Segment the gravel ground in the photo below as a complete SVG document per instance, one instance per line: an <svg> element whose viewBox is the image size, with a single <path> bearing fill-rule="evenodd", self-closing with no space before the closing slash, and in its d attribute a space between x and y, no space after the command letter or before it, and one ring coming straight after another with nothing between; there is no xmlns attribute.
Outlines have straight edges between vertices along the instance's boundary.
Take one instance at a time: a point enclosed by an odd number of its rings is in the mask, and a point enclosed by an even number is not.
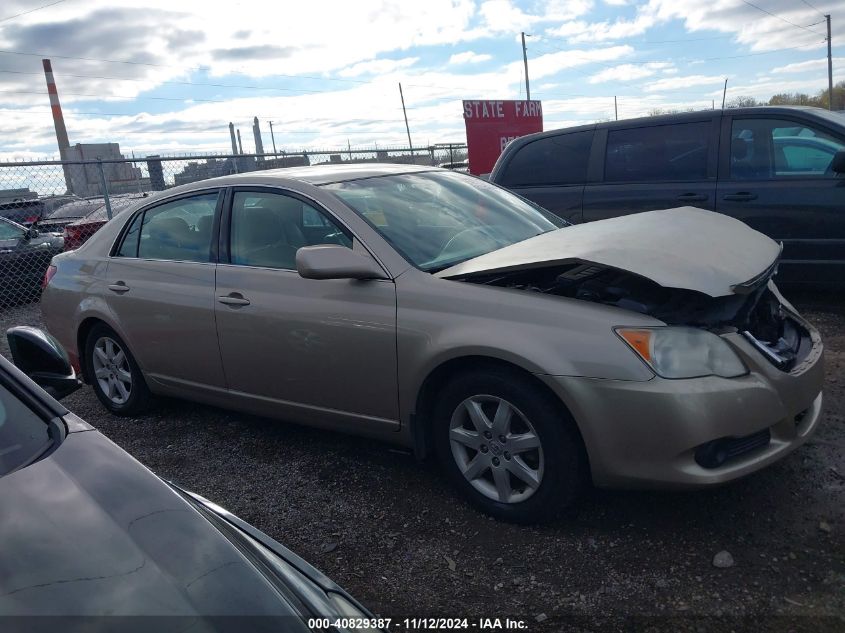
<svg viewBox="0 0 845 633"><path fill-rule="evenodd" d="M131 421L107 415L87 386L66 400L66 405L156 472L229 508L316 565L377 613L396 618L428 616L521 618L531 630L770 630L845 631L845 299L831 295L801 293L792 300L822 332L827 348L826 415L818 433L802 448L771 468L722 488L694 493L592 491L573 515L547 527L522 527L500 523L481 515L457 498L434 463L418 464L410 454L375 442L176 401L163 401L156 412ZM40 324L40 310L36 304L0 312L0 325ZM735 563L726 569L713 566L714 555L727 550Z"/></svg>

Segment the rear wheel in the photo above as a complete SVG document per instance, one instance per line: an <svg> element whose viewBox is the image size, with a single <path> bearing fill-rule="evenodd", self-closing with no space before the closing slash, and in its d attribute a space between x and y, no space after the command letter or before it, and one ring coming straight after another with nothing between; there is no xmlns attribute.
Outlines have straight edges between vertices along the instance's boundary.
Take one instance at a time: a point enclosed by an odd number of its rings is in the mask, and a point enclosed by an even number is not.
<svg viewBox="0 0 845 633"><path fill-rule="evenodd" d="M535 523L555 518L575 501L584 481L584 455L572 421L558 401L523 377L505 372L491 371L464 375L449 383L439 395L435 413L436 450L451 480L470 502L483 511L497 518L518 523Z"/></svg>
<svg viewBox="0 0 845 633"><path fill-rule="evenodd" d="M136 362L126 346L113 330L107 326L102 324L94 326L87 338L85 351L86 373L98 398L105 407L117 415L135 415L147 409L151 402L151 396L140 370Z"/></svg>

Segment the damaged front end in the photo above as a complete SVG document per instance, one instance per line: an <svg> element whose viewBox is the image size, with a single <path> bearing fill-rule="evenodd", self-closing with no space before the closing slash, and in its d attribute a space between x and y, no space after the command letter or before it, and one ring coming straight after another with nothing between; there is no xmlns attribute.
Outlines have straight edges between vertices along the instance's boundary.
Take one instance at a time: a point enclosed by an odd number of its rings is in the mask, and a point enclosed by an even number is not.
<svg viewBox="0 0 845 633"><path fill-rule="evenodd" d="M751 281L733 287L733 294L715 297L695 290L664 287L645 277L623 270L588 262L572 262L500 272L480 272L452 278L462 281L561 296L608 305L651 316L667 324L701 328L717 334L739 332L759 351L766 360L782 371L789 372L804 358L812 347L812 336L803 321L784 304L770 279L777 269L775 264Z"/></svg>

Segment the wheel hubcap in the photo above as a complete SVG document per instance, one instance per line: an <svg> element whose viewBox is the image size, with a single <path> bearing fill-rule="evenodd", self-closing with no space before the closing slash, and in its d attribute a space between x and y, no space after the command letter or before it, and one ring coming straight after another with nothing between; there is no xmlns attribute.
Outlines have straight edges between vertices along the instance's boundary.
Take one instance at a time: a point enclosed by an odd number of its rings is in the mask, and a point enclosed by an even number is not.
<svg viewBox="0 0 845 633"><path fill-rule="evenodd" d="M533 426L523 413L506 400L492 395L475 395L461 402L452 415L449 432L451 451L460 471L475 489L488 498L505 503L516 503L526 500L539 488L544 473L544 459L540 440Z"/></svg>
<svg viewBox="0 0 845 633"><path fill-rule="evenodd" d="M113 404L122 405L126 403L131 394L132 382L131 372L126 354L117 342L109 337L101 337L96 342L94 346L93 360L94 374L100 389Z"/></svg>

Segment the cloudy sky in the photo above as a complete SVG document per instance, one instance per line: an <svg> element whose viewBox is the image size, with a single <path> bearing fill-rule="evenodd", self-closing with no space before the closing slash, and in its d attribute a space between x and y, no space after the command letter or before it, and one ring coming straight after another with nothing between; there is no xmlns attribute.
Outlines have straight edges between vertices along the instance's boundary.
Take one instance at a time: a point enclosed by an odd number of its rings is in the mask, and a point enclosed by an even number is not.
<svg viewBox="0 0 845 633"><path fill-rule="evenodd" d="M124 154L173 153L228 150L228 121L241 128L246 151L254 148L250 131L253 115L261 120L266 150L272 147L267 121L273 121L277 149L365 147L407 144L398 89L402 82L414 145L465 141L460 99L511 99L525 96L520 32L527 32L531 97L543 101L546 129L612 118L616 94L620 119L642 115L655 108L702 108L721 101L723 81L728 78L728 100L741 94L767 99L774 93L788 91L815 93L827 86L824 13L833 13L834 81L845 80L845 9L842 0L417 0L210 1L206 0L4 0L0 9L0 160L52 157L58 155L41 64L42 56L51 58L71 142L119 142Z"/></svg>

